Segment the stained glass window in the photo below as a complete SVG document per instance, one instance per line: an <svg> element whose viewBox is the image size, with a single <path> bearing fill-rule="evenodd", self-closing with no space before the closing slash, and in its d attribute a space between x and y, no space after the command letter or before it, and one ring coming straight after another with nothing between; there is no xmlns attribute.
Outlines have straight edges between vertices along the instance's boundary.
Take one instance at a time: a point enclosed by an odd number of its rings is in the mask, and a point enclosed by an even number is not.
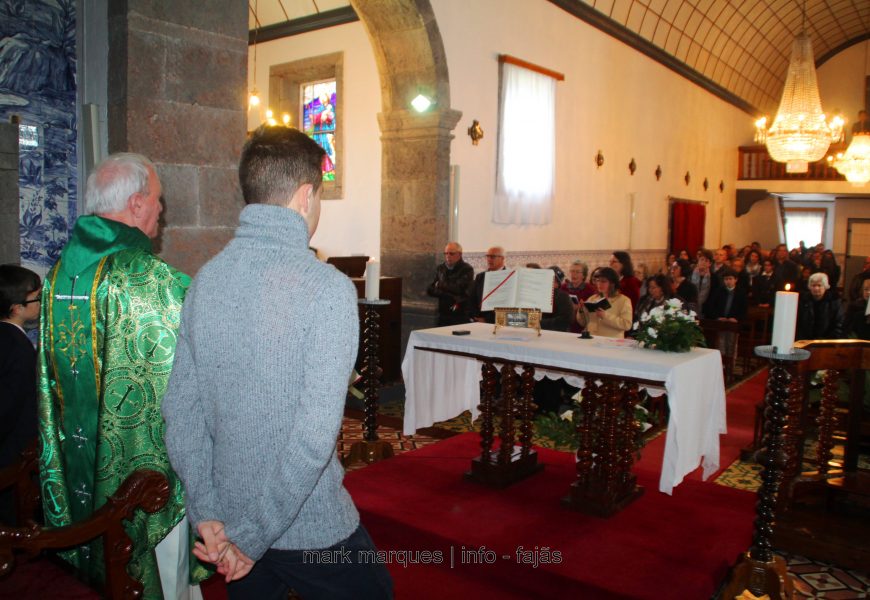
<svg viewBox="0 0 870 600"><path fill-rule="evenodd" d="M312 138L325 150L326 154L323 163L323 181L335 181L336 173L336 152L335 148L336 118L336 79L333 78L304 84L300 86L302 113L301 123L303 131Z"/></svg>

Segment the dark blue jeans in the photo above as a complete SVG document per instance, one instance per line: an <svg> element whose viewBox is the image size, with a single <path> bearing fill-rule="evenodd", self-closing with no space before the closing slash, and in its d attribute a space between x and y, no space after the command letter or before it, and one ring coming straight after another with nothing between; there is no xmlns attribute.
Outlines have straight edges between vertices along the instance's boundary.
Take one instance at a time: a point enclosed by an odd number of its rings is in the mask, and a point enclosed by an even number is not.
<svg viewBox="0 0 870 600"><path fill-rule="evenodd" d="M376 550L373 542L361 523L351 536L329 548L309 551L269 549L247 576L228 585L229 600L285 600L291 587L304 600L328 599L333 600L385 600L393 598L392 578L384 564L371 564L371 560L365 561L366 556L370 557Z"/></svg>

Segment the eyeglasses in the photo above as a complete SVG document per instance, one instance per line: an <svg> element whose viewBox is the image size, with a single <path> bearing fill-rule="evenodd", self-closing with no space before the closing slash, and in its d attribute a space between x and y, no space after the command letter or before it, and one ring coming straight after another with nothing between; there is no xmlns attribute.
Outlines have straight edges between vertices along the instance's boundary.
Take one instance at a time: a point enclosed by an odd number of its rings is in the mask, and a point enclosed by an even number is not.
<svg viewBox="0 0 870 600"><path fill-rule="evenodd" d="M32 303L36 303L41 302L41 297L37 297L37 298L30 300L26 300L20 303L20 304L25 306Z"/></svg>
<svg viewBox="0 0 870 600"><path fill-rule="evenodd" d="M502 257L504 256L500 255L492 254L488 254L484 256L488 259L504 258Z"/></svg>

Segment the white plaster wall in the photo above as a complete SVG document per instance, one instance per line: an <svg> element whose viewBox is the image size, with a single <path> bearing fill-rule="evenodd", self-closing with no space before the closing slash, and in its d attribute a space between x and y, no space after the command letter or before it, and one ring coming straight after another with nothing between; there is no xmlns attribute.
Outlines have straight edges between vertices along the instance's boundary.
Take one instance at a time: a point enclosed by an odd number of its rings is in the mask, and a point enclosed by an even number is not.
<svg viewBox="0 0 870 600"><path fill-rule="evenodd" d="M452 107L464 113L452 145L451 162L461 167L459 238L467 250L480 251L493 244L526 251L560 249L663 249L667 246L668 196L708 201L706 239L708 244L750 241L751 234L736 229L733 218L738 145L752 141L752 118L664 67L546 2L523 0L477 0L470 2L431 0L445 46L449 70ZM497 145L498 77L497 54L505 53L565 74L557 92L557 182L552 224L543 227L492 225L491 204L494 191ZM485 131L485 138L475 148L464 131L477 118ZM592 159L600 148L606 164L598 170ZM639 170L631 177L627 166L633 157ZM660 182L653 175L658 164L664 171ZM683 179L687 170L692 175L688 187ZM710 181L707 192L701 187L705 176ZM724 231L720 231L721 215L731 215L724 220ZM633 197L635 218L629 217ZM724 181L725 193L718 190L720 180Z"/></svg>
<svg viewBox="0 0 870 600"><path fill-rule="evenodd" d="M311 242L322 257L361 254L379 258L380 242L381 155L380 133L376 116L381 111L381 100L379 78L370 43L362 24L357 22L257 45L257 64L256 83L264 102L269 96L269 66L340 51L344 53L344 122L339 125L344 127L344 165L343 198L339 200L323 200L319 227ZM249 76L248 86L252 86L253 56L252 50L249 54ZM249 114L249 130L257 126L256 118Z"/></svg>
<svg viewBox="0 0 870 600"><path fill-rule="evenodd" d="M839 112L847 119L847 129L851 133L851 125L855 120L860 109L864 108L864 85L865 77L870 74L870 41L865 41L847 48L827 61L817 69L817 77L823 109L829 117Z"/></svg>
<svg viewBox="0 0 870 600"><path fill-rule="evenodd" d="M735 226L741 233L740 238L742 246L747 242L758 241L762 247L768 249L773 248L780 243L779 236L779 213L777 209L777 200L771 196L752 205L749 211L735 220ZM751 231L751 239L746 238Z"/></svg>
<svg viewBox="0 0 870 600"><path fill-rule="evenodd" d="M431 0L447 55L452 107L463 112L452 143L451 163L460 166L458 238L469 253L482 252L495 243L522 252L619 249L662 250L667 246L668 196L707 201L706 244L712 246L729 242L742 245L756 239L771 246L770 209L758 205L739 220L734 215L738 146L752 143L752 117L649 59L543 0ZM264 99L268 97L268 66L338 51L344 51L345 101L345 199L325 201L320 227L312 242L326 256L362 253L378 257L380 240L381 146L376 116L381 110L380 82L369 40L360 22L257 45L257 84ZM544 227L492 225L491 205L495 184L498 96L498 56L503 52L566 74L566 80L557 85L557 179L553 223ZM864 41L828 61L818 71L823 107L840 108L852 120L860 104L864 53L870 43ZM845 192L846 184L790 182L802 192ZM466 132L473 118L479 120L486 134L479 146L472 146ZM598 170L592 159L600 148L606 164ZM834 247L842 244L838 213ZM638 171L631 177L627 165L634 157ZM660 182L653 177L657 164L664 171ZM687 170L692 175L688 187L683 179ZM724 194L717 189L720 180L726 185ZM709 190L702 189L704 177L709 179ZM629 218L633 199L636 216ZM770 191L787 192L774 185Z"/></svg>
<svg viewBox="0 0 870 600"><path fill-rule="evenodd" d="M866 219L870 218L870 201L866 198L838 198L836 202L834 233L834 251L838 254L845 254L848 249L846 246L848 231L848 219Z"/></svg>

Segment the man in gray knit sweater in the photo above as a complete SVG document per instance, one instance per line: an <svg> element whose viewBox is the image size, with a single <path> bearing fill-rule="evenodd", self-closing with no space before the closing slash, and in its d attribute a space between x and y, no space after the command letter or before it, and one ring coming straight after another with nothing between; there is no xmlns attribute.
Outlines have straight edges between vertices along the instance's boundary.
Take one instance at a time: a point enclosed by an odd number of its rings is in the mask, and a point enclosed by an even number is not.
<svg viewBox="0 0 870 600"><path fill-rule="evenodd" d="M197 555L216 564L227 579L230 598L286 598L291 587L304 598L392 598L392 582L384 565L371 564L375 549L343 484L343 470L336 454L336 441L342 419L345 396L358 345L357 295L350 281L331 266L318 261L307 246L319 221L322 148L297 129L273 127L259 129L244 147L238 172L246 204L234 239L199 271L189 290L183 308L173 371L162 407L166 423L166 444L172 465L187 490L187 513L204 540L197 544Z"/></svg>

